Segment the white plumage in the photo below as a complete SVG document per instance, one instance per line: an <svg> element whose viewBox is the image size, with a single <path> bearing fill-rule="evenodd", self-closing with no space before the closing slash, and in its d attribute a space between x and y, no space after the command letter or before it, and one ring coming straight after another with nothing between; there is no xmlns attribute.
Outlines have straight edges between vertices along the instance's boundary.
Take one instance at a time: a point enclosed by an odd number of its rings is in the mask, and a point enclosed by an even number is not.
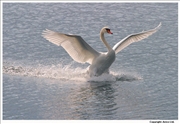
<svg viewBox="0 0 180 124"><path fill-rule="evenodd" d="M132 43L135 42L137 42L144 39L148 37L154 33L160 28L161 24L161 22L156 28L146 31L129 35L120 41L112 48L111 48L107 42L104 37L104 33L112 34L112 33L108 27L105 27L101 29L100 33L100 37L103 42L107 48L108 50L108 52L106 53L102 53L98 52L95 50L84 41L81 37L82 36L64 34L56 32L46 29L42 34L43 37L49 41L59 46L62 46L66 51L72 58L74 60L77 62L82 63L88 62L90 65L88 68L88 72L90 75L91 76L98 76L104 73L108 73L109 72L109 68L114 61L115 59L115 54L116 54Z"/></svg>
<svg viewBox="0 0 180 124"><path fill-rule="evenodd" d="M161 24L161 22L156 28L146 31L144 31L142 32L129 35L120 41L115 45L114 44L113 51L114 49L116 54L129 45L134 42L137 42L142 40L148 37L154 33L160 28Z"/></svg>

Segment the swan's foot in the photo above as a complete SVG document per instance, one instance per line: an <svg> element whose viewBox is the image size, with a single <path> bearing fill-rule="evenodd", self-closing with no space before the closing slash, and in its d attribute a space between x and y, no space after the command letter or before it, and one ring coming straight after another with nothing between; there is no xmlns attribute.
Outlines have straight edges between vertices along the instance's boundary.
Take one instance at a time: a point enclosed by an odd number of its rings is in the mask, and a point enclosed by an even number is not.
<svg viewBox="0 0 180 124"><path fill-rule="evenodd" d="M109 69L107 69L102 73L101 71L101 73L95 69L96 70L89 70L89 67L86 72L90 77L97 77L102 75L103 74L109 74Z"/></svg>
<svg viewBox="0 0 180 124"><path fill-rule="evenodd" d="M109 69L108 69L104 71L105 74L109 74Z"/></svg>

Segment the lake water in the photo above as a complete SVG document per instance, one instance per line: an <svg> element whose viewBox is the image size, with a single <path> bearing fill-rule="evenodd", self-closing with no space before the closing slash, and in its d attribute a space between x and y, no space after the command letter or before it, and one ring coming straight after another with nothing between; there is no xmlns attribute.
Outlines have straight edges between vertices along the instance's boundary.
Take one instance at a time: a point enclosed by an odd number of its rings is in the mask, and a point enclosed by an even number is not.
<svg viewBox="0 0 180 124"><path fill-rule="evenodd" d="M67 120L103 120L174 120L178 119L178 3L3 3L3 119L6 120ZM50 43L41 36L43 30L48 29L64 33L68 33L80 35L89 44L97 51L106 52L107 50L100 40L99 35L100 29L105 26L109 26L114 35L106 35L105 38L112 47L119 41L131 33L136 33L156 27L161 21L162 25L160 30L148 38L129 46L116 55L116 60L110 68L111 72L109 75L105 74L99 77L90 77L85 74L88 64L80 64L73 61L63 48Z"/></svg>

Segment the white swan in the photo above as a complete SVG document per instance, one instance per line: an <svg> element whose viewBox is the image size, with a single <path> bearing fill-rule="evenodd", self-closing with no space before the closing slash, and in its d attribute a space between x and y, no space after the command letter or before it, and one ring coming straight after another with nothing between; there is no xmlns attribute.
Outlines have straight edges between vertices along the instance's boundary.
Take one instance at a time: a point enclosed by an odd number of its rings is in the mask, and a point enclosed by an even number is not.
<svg viewBox="0 0 180 124"><path fill-rule="evenodd" d="M112 49L105 39L104 36L105 33L112 34L111 30L107 27L103 27L100 32L100 38L107 48L109 52L103 53L98 52L95 50L84 41L81 37L82 36L64 34L56 32L46 29L42 34L43 37L49 41L59 46L62 46L66 51L72 58L74 60L77 62L82 63L88 62L90 65L88 68L88 72L90 75L91 76L99 76L104 73L108 73L109 72L109 68L114 61L116 56L114 55L116 54L132 43L135 42L142 40L146 38L154 33L160 28L161 24L161 22L156 28L138 33L129 35L117 43L117 45L116 43Z"/></svg>

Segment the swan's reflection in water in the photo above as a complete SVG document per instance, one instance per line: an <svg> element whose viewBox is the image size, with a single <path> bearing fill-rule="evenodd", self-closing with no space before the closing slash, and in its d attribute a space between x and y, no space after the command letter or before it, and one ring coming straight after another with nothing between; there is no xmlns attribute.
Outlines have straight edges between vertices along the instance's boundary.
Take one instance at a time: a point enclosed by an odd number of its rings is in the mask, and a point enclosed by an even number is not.
<svg viewBox="0 0 180 124"><path fill-rule="evenodd" d="M84 83L78 84L74 84L74 85L73 89L71 86L71 88L67 86L58 88L57 86L53 87L51 91L49 93L47 98L47 95L44 102L43 100L42 113L40 113L40 115L47 119L58 119L69 120L73 119L78 120L84 120L89 119L87 120L93 119L91 120L108 119L115 119L117 114L116 113L118 108L116 102L115 103L116 96L117 90L116 92L115 85L117 85L113 82L86 82Z"/></svg>
<svg viewBox="0 0 180 124"><path fill-rule="evenodd" d="M116 93L115 95L115 90L112 85L113 85L112 82L88 82L89 85L86 87L82 87L76 90L72 90L72 91L67 98L71 100L69 101L71 105L69 106L73 109L73 113L71 113L72 118L70 119L114 119L116 112L117 108L115 100Z"/></svg>

